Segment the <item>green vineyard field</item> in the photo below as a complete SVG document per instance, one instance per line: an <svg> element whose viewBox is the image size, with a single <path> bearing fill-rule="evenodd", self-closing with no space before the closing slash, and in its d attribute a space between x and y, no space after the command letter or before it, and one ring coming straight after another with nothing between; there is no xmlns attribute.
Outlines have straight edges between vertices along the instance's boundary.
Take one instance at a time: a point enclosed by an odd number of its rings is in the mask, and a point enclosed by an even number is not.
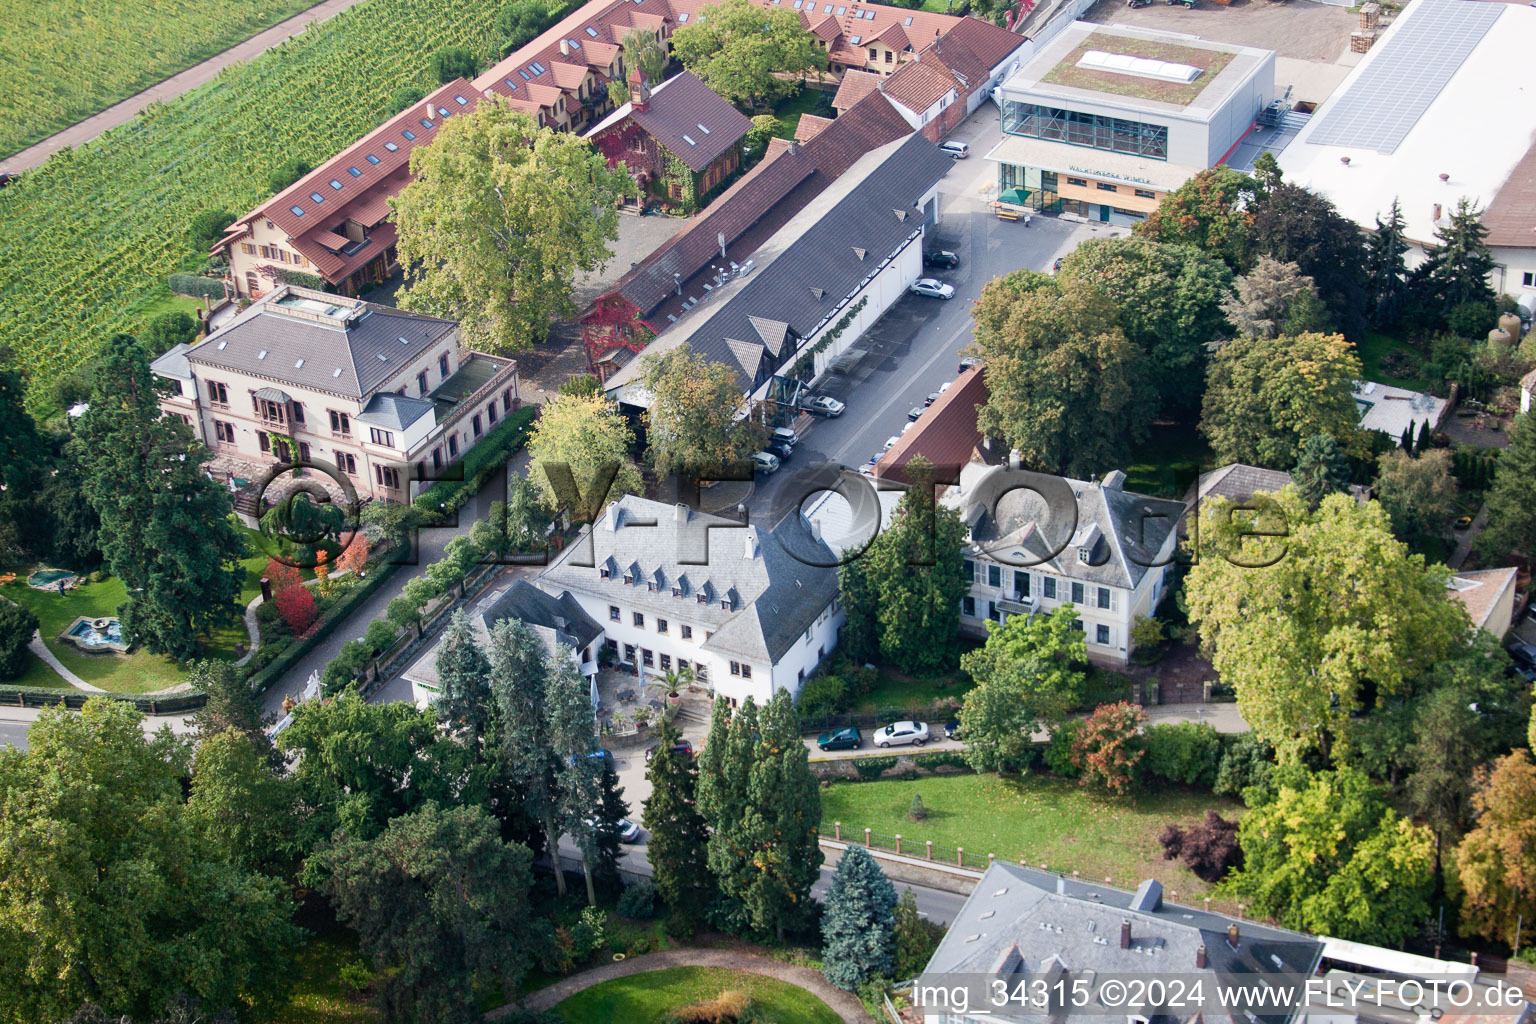
<svg viewBox="0 0 1536 1024"><path fill-rule="evenodd" d="M116 0L108 6L96 0L0 0L0 68L6 69L4 90L0 92L0 156L15 152L230 47L311 6L315 0Z"/></svg>
<svg viewBox="0 0 1536 1024"><path fill-rule="evenodd" d="M164 278L196 255L188 238L188 222L199 210L222 207L241 213L266 197L269 172L293 156L318 164L384 120L390 91L403 84L431 85L426 66L434 49L449 44L468 46L481 62L489 61L495 45L494 17L501 0L367 0L248 63L228 68L215 81L168 104L155 104L132 122L74 151L65 150L0 193L0 345L29 376L29 400L35 405L55 378L87 360L109 333L131 328L129 309L164 292Z"/></svg>

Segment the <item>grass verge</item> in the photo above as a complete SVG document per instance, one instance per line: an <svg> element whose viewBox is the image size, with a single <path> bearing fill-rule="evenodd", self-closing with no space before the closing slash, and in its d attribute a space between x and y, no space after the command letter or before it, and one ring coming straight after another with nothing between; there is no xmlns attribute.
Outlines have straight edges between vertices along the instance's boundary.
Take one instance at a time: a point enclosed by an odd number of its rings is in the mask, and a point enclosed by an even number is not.
<svg viewBox="0 0 1536 1024"><path fill-rule="evenodd" d="M1181 791L1150 791L1128 799L1114 799L1080 788L1075 782L1039 775L1003 779L995 775L956 775L907 780L837 783L822 791L823 834L832 835L832 821L842 822L844 833L861 835L864 827L888 835L900 834L920 851L924 841L1017 862L1020 858L1061 871L1080 871L1086 878L1111 878L1116 884L1133 886L1141 879L1154 878L1184 896L1202 894L1210 888L1176 862L1164 860L1156 837L1166 824L1192 825L1211 808L1230 818L1241 813L1241 804L1204 793ZM906 816L915 793L921 795L927 818L918 824Z"/></svg>
<svg viewBox="0 0 1536 1024"><path fill-rule="evenodd" d="M650 972L604 982L565 999L554 1011L570 1024L660 1024L669 1019L672 1012L689 1004L713 998L728 990L739 991L749 997L764 1019L781 1024L838 1024L840 1018L819 999L797 986L759 975L716 968L683 967Z"/></svg>
<svg viewBox="0 0 1536 1024"><path fill-rule="evenodd" d="M1357 348L1365 379L1391 386L1426 392L1430 390L1430 382L1422 378L1395 375L1384 368L1383 362L1396 353L1403 353L1413 358L1414 365L1417 364L1418 351L1407 344L1387 335L1371 331Z"/></svg>

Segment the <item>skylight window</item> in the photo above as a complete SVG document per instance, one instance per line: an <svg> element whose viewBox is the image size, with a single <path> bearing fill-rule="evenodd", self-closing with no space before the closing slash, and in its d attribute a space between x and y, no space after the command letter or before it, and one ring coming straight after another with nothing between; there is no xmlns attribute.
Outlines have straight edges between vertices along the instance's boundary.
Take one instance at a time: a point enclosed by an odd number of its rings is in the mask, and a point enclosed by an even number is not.
<svg viewBox="0 0 1536 1024"><path fill-rule="evenodd" d="M468 101L464 96L455 94L454 99L456 103L461 106L467 106Z"/></svg>
<svg viewBox="0 0 1536 1024"><path fill-rule="evenodd" d="M305 361L304 358L298 358L295 363L295 370L303 367Z"/></svg>
<svg viewBox="0 0 1536 1024"><path fill-rule="evenodd" d="M317 192L312 192L309 197L317 204L322 204L324 201L324 196Z"/></svg>
<svg viewBox="0 0 1536 1024"><path fill-rule="evenodd" d="M528 71L523 69L519 69L518 74L526 81L530 81L532 77Z"/></svg>
<svg viewBox="0 0 1536 1024"><path fill-rule="evenodd" d="M577 40L573 38L568 38L567 42L571 48L576 49L580 49L581 44Z"/></svg>
<svg viewBox="0 0 1536 1024"><path fill-rule="evenodd" d="M384 144L386 149L391 152L397 152L399 148L398 144L391 141L389 141Z"/></svg>
<svg viewBox="0 0 1536 1024"><path fill-rule="evenodd" d="M873 20L875 17L875 12L872 10L867 10L863 13L866 20Z"/></svg>
<svg viewBox="0 0 1536 1024"><path fill-rule="evenodd" d="M426 118L419 118L419 122L423 128L430 130L434 127L434 123L430 120Z"/></svg>
<svg viewBox="0 0 1536 1024"><path fill-rule="evenodd" d="M407 129L402 131L402 135L408 140L414 141L417 137L411 130Z"/></svg>
<svg viewBox="0 0 1536 1024"><path fill-rule="evenodd" d="M305 215L305 211L300 206L294 205L290 207L290 211L297 217L301 217Z"/></svg>
<svg viewBox="0 0 1536 1024"><path fill-rule="evenodd" d="M368 162L373 165L377 165L380 163L380 159L374 154L368 154L365 159Z"/></svg>
<svg viewBox="0 0 1536 1024"><path fill-rule="evenodd" d="M850 40L852 45L859 45L861 42L862 36L858 35L853 35Z"/></svg>
<svg viewBox="0 0 1536 1024"><path fill-rule="evenodd" d="M684 133L683 137L684 141L688 143L691 147L697 145L696 141L690 136Z"/></svg>
<svg viewBox="0 0 1536 1024"><path fill-rule="evenodd" d="M847 8L845 5L837 7L836 12L837 16L842 17L846 12Z"/></svg>
<svg viewBox="0 0 1536 1024"><path fill-rule="evenodd" d="M688 20L689 16L689 12L681 12L678 17L679 24L685 24Z"/></svg>
<svg viewBox="0 0 1536 1024"><path fill-rule="evenodd" d="M792 5L794 10L798 11L802 8L803 0L795 0L794 4Z"/></svg>
<svg viewBox="0 0 1536 1024"><path fill-rule="evenodd" d="M260 350L257 356L258 360L264 360L267 356L269 354L269 350Z"/></svg>
<svg viewBox="0 0 1536 1024"><path fill-rule="evenodd" d="M514 91L518 91L518 86L508 78L504 79L504 83L510 90Z"/></svg>
<svg viewBox="0 0 1536 1024"><path fill-rule="evenodd" d="M588 26L584 29L587 35L592 38L598 38L599 33L593 26Z"/></svg>
<svg viewBox="0 0 1536 1024"><path fill-rule="evenodd" d="M339 378L342 374L342 369L338 366L333 372L333 378Z"/></svg>
<svg viewBox="0 0 1536 1024"><path fill-rule="evenodd" d="M697 123L697 126L702 133L706 135L711 134L710 129L701 123Z"/></svg>
<svg viewBox="0 0 1536 1024"><path fill-rule="evenodd" d="M339 179L331 179L329 183L333 190L339 191L344 187Z"/></svg>
<svg viewBox="0 0 1536 1024"><path fill-rule="evenodd" d="M451 111L450 111L445 107L439 107L438 112L440 116L445 119L451 115Z"/></svg>
<svg viewBox="0 0 1536 1024"><path fill-rule="evenodd" d="M903 23L904 27L909 27L913 24L913 20L914 20L912 16L907 16Z"/></svg>
<svg viewBox="0 0 1536 1024"><path fill-rule="evenodd" d="M355 178L359 178L362 176L362 172L354 166L349 166L348 173Z"/></svg>
<svg viewBox="0 0 1536 1024"><path fill-rule="evenodd" d="M536 75L543 74L547 70L545 66L538 62L535 62L530 65Z"/></svg>

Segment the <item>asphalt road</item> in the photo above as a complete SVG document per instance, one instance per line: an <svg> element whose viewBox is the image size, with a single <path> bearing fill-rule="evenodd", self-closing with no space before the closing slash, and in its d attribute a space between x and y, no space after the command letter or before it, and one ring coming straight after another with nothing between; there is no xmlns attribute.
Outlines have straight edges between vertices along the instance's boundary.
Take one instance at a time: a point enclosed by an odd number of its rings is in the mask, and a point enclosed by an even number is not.
<svg viewBox="0 0 1536 1024"><path fill-rule="evenodd" d="M905 295L856 345L869 353L833 392L847 404L847 412L835 419L818 419L807 429L787 468L791 470L827 462L858 469L908 424L908 411L957 376L960 353L972 340L971 305L989 280L1023 267L1044 271L1086 239L1124 233L1124 229L1036 217L1028 224L998 220L987 204L995 194L996 165L983 157L1001 138L996 108L985 105L951 136L971 144L971 156L956 163L940 186L940 220L926 241L926 247L946 249L959 255L960 266L946 270L929 268L924 273L955 285L955 296L948 300ZM773 500L791 473L782 472L760 479L747 507L752 521L773 525Z"/></svg>

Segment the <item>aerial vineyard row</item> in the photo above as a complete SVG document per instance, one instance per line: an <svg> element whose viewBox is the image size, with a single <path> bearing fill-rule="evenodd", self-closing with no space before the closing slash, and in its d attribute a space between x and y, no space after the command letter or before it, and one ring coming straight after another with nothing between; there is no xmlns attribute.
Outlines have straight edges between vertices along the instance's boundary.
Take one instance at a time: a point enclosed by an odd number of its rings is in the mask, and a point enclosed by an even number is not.
<svg viewBox="0 0 1536 1024"><path fill-rule="evenodd" d="M6 88L0 95L0 155L11 154L219 52L311 6L314 0L117 0L109 6L94 0L0 0L0 68L6 69Z"/></svg>
<svg viewBox="0 0 1536 1024"><path fill-rule="evenodd" d="M171 103L152 107L132 122L75 151L65 151L0 194L0 344L29 375L29 393L34 402L55 378L89 358L106 335L128 327L126 308L154 292L190 253L188 222L199 210L222 207L241 213L266 196L268 172L293 156L316 164L362 135L386 116L389 90L406 83L428 84L426 66L433 49L446 44L466 45L483 61L493 52L495 0L368 0L252 62L228 69L214 82Z"/></svg>

